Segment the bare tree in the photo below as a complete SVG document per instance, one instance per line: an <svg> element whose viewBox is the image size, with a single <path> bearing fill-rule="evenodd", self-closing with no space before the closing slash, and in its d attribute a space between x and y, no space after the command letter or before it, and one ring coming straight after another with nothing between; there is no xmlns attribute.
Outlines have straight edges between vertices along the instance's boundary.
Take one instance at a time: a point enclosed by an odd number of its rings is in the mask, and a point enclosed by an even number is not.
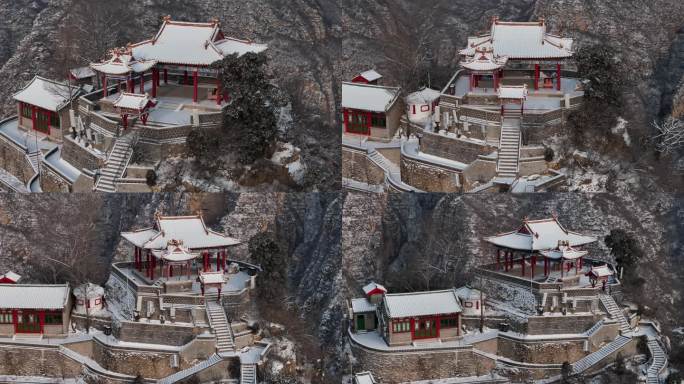
<svg viewBox="0 0 684 384"><path fill-rule="evenodd" d="M651 138L655 142L656 150L664 154L668 154L676 152L684 146L684 120L669 117L659 124L656 120L652 123L658 132L658 133Z"/></svg>

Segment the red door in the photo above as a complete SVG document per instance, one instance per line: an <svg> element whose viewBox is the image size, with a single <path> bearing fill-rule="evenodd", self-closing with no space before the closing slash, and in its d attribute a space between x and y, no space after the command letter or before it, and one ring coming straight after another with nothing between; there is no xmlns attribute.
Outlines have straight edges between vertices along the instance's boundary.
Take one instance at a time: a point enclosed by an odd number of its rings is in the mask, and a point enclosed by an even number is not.
<svg viewBox="0 0 684 384"><path fill-rule="evenodd" d="M15 328L15 333L43 333L43 329L42 324L40 320L40 314L38 311L28 310L17 310L14 320Z"/></svg>
<svg viewBox="0 0 684 384"><path fill-rule="evenodd" d="M439 337L439 331L437 325L437 318L419 318L414 321L413 339L423 339L434 338Z"/></svg>

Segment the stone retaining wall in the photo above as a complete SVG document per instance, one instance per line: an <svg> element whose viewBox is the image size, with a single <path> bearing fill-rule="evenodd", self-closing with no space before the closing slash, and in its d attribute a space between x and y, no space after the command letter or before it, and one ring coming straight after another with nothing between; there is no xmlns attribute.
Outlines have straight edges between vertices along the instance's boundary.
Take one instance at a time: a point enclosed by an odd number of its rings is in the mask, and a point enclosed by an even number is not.
<svg viewBox="0 0 684 384"><path fill-rule="evenodd" d="M571 362L577 361L585 356L583 340L560 340L551 342L547 341L539 342L521 342L503 337L499 337L497 355L516 361L528 363L543 364L561 364L566 361Z"/></svg>
<svg viewBox="0 0 684 384"><path fill-rule="evenodd" d="M67 181L60 175L59 175L50 168L43 163L41 166L41 175L40 182L41 188L43 192L62 192L66 193L70 192L71 188L71 184Z"/></svg>
<svg viewBox="0 0 684 384"><path fill-rule="evenodd" d="M566 314L568 315L548 316L528 316L528 333L532 335L545 334L558 334L583 333L592 327L600 319L591 314L582 314L578 315Z"/></svg>
<svg viewBox="0 0 684 384"><path fill-rule="evenodd" d="M104 166L104 160L99 158L92 153L75 142L71 139L71 135L64 138L63 145L61 152L61 157L79 170L83 169L94 170Z"/></svg>
<svg viewBox="0 0 684 384"><path fill-rule="evenodd" d="M75 377L80 375L82 369L80 364L62 355L57 348L47 348L20 346L4 344L0 346L0 374L5 375L30 376L44 376L57 378L70 377Z"/></svg>
<svg viewBox="0 0 684 384"><path fill-rule="evenodd" d="M93 359L105 369L119 373L134 376L141 375L146 378L163 378L178 371L171 367L171 357L177 354L173 352L155 351L136 351L128 349L116 349L108 347L96 342L93 345ZM181 369L187 368L188 366L183 367L181 364Z"/></svg>
<svg viewBox="0 0 684 384"><path fill-rule="evenodd" d="M461 376L478 376L490 372L496 365L494 361L486 357L474 353L472 349L462 349L447 351L432 351L383 353L369 350L352 343L352 351L359 364L357 370L368 370L372 372L376 380L381 383L390 384L418 380L422 380Z"/></svg>
<svg viewBox="0 0 684 384"><path fill-rule="evenodd" d="M440 192L444 193L461 192L461 172L427 164L407 157L402 155L401 160L401 177L403 182L421 190L432 192Z"/></svg>
<svg viewBox="0 0 684 384"><path fill-rule="evenodd" d="M32 178L35 173L29 162L26 158L25 152L17 146L6 141L5 137L0 137L0 168L2 168L16 177L25 184Z"/></svg>
<svg viewBox="0 0 684 384"><path fill-rule="evenodd" d="M141 322L121 321L119 326L115 330L115 336L122 341L137 342L143 342L155 344L159 344L174 345L178 346L186 344L191 341L198 335L205 331L205 328L188 326L175 326L167 321L164 325L160 324Z"/></svg>
<svg viewBox="0 0 684 384"><path fill-rule="evenodd" d="M477 143L433 133L425 132L420 142L420 148L422 152L429 154L456 161L466 163L471 163L476 160L479 155L487 155L495 151L497 148L490 145Z"/></svg>
<svg viewBox="0 0 684 384"><path fill-rule="evenodd" d="M373 185L380 185L384 184L385 176L384 171L367 157L367 156L364 152L343 148L342 151L342 177Z"/></svg>

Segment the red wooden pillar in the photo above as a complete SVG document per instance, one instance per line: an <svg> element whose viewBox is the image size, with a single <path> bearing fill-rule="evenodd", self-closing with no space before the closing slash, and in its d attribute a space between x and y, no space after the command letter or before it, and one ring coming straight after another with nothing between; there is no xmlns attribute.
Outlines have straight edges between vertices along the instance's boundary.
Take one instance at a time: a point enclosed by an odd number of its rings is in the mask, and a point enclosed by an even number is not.
<svg viewBox="0 0 684 384"><path fill-rule="evenodd" d="M562 258L560 259L561 279L564 275L564 260Z"/></svg>
<svg viewBox="0 0 684 384"><path fill-rule="evenodd" d="M103 74L103 96L105 99L108 95L107 82L107 78L106 74Z"/></svg>
<svg viewBox="0 0 684 384"><path fill-rule="evenodd" d="M164 74L163 72L164 82L166 84L168 84L168 69L166 68L164 68Z"/></svg>
<svg viewBox="0 0 684 384"><path fill-rule="evenodd" d="M500 270L500 256L501 250L497 250L497 270Z"/></svg>
<svg viewBox="0 0 684 384"><path fill-rule="evenodd" d="M203 258L203 271L205 272L207 271L208 261L208 251L204 251Z"/></svg>
<svg viewBox="0 0 684 384"><path fill-rule="evenodd" d="M201 292L203 296L205 293L205 289L204 284L201 284Z"/></svg>
<svg viewBox="0 0 684 384"><path fill-rule="evenodd" d="M469 75L469 91L472 92L473 88L474 80L473 75L471 72Z"/></svg>
<svg viewBox="0 0 684 384"><path fill-rule="evenodd" d="M146 261L145 265L146 277L150 278L150 255L149 250L148 253L146 255Z"/></svg>
<svg viewBox="0 0 684 384"><path fill-rule="evenodd" d="M156 74L156 84L158 88L160 85L160 81L161 75L160 77L159 69L157 68L155 68L157 76Z"/></svg>
<svg viewBox="0 0 684 384"><path fill-rule="evenodd" d="M579 272L579 259L578 259L574 261L575 265L575 274L577 275Z"/></svg>
<svg viewBox="0 0 684 384"><path fill-rule="evenodd" d="M134 81L132 75L132 74L128 77L127 81L128 85L128 92L133 93L134 93Z"/></svg>
<svg viewBox="0 0 684 384"><path fill-rule="evenodd" d="M535 272L536 256L531 256L531 278L534 279Z"/></svg>
<svg viewBox="0 0 684 384"><path fill-rule="evenodd" d="M158 73L156 68L153 68L152 71L152 97L156 97L157 95L157 81Z"/></svg>
<svg viewBox="0 0 684 384"><path fill-rule="evenodd" d="M122 121L124 130L128 129L127 128L128 122L128 115L126 114L122 114Z"/></svg>
<svg viewBox="0 0 684 384"><path fill-rule="evenodd" d="M521 276L524 277L525 277L525 255L523 254L521 258Z"/></svg>
<svg viewBox="0 0 684 384"><path fill-rule="evenodd" d="M169 267L169 277L173 277L173 265L169 264L168 269Z"/></svg>
<svg viewBox="0 0 684 384"><path fill-rule="evenodd" d="M32 129L35 130L36 130L37 117L37 113L36 106L32 105Z"/></svg>
<svg viewBox="0 0 684 384"><path fill-rule="evenodd" d="M221 298L221 287L219 284L218 291L218 300L216 301L220 302Z"/></svg>
<svg viewBox="0 0 684 384"><path fill-rule="evenodd" d="M13 309L12 312L12 320L14 327L14 332L17 333L18 319L18 311L15 309Z"/></svg>
<svg viewBox="0 0 684 384"><path fill-rule="evenodd" d="M144 77L144 72L140 74L140 93L143 94L145 93L145 89L144 86L145 82Z"/></svg>
<svg viewBox="0 0 684 384"><path fill-rule="evenodd" d="M436 337L439 338L440 336L441 321L441 317L439 316L437 316L436 319Z"/></svg>
<svg viewBox="0 0 684 384"><path fill-rule="evenodd" d="M556 87L559 92L561 89L561 65L559 62L556 67L556 76L557 82Z"/></svg>
<svg viewBox="0 0 684 384"><path fill-rule="evenodd" d="M497 71L495 70L493 73L494 90L496 91L498 89L498 85L499 79L497 75Z"/></svg>
<svg viewBox="0 0 684 384"><path fill-rule="evenodd" d="M539 64L535 64L534 90L538 90L539 88L540 69L540 65Z"/></svg>
<svg viewBox="0 0 684 384"><path fill-rule="evenodd" d="M197 103L198 101L198 71L196 68L193 74L193 102Z"/></svg>
<svg viewBox="0 0 684 384"><path fill-rule="evenodd" d="M220 269L220 252L217 251L216 254L216 271L219 271Z"/></svg>
<svg viewBox="0 0 684 384"><path fill-rule="evenodd" d="M370 136L371 134L371 126L372 116L371 112L367 112L366 115L367 134L368 135Z"/></svg>
<svg viewBox="0 0 684 384"><path fill-rule="evenodd" d="M45 315L45 310L40 310L38 313L40 328L40 332L41 334L44 333ZM86 295L86 301L89 302L89 301Z"/></svg>
<svg viewBox="0 0 684 384"><path fill-rule="evenodd" d="M217 83L216 100L216 104L219 105L221 104L222 96L222 83L220 78L217 78Z"/></svg>
<svg viewBox="0 0 684 384"><path fill-rule="evenodd" d="M344 117L344 128L345 132L348 132L349 118L349 113L348 109L345 108L343 111Z"/></svg>
<svg viewBox="0 0 684 384"><path fill-rule="evenodd" d="M186 69L184 72L184 82L182 83L187 84L188 82L188 72Z"/></svg>

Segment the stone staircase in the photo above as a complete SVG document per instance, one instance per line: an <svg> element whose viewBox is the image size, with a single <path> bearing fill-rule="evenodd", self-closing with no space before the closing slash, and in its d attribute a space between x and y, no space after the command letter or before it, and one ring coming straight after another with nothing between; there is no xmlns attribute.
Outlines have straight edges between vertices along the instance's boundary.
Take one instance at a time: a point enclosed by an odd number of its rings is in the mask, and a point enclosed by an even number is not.
<svg viewBox="0 0 684 384"><path fill-rule="evenodd" d="M28 160L32 167L32 168L36 174L39 173L39 165L42 159L42 155L40 151L36 151L36 152L29 153L26 155Z"/></svg>
<svg viewBox="0 0 684 384"><path fill-rule="evenodd" d="M13 340L16 340L30 342L37 342L42 340L43 338L43 334L37 333L17 333L13 336Z"/></svg>
<svg viewBox="0 0 684 384"><path fill-rule="evenodd" d="M619 336L613 341L609 343L597 351L588 355L572 364L573 372L575 375L583 372L604 359L613 353L619 350L631 340L631 337L623 336Z"/></svg>
<svg viewBox="0 0 684 384"><path fill-rule="evenodd" d="M647 343L650 353L652 357L651 363L647 370L647 384L660 384L659 375L662 369L666 366L667 362L667 357L664 351L659 343L656 339L650 339Z"/></svg>
<svg viewBox="0 0 684 384"><path fill-rule="evenodd" d="M511 182L517 177L519 170L519 162L521 134L520 135L521 119L520 113L504 112L502 119L502 123L497 163L497 177L504 179L512 179Z"/></svg>
<svg viewBox="0 0 684 384"><path fill-rule="evenodd" d="M235 351L235 346L231 327L228 321L223 307L214 301L206 301L206 309L211 328L214 330L217 340L216 345L218 353Z"/></svg>
<svg viewBox="0 0 684 384"><path fill-rule="evenodd" d="M405 183L401 179L401 174L399 166L395 164L388 159L375 149L370 149L368 153L369 158L384 171L386 182L393 186L398 190L403 191L415 191L415 188Z"/></svg>
<svg viewBox="0 0 684 384"><path fill-rule="evenodd" d="M208 359L203 361L191 367L161 379L157 382L160 384L168 384L175 383L188 378L222 361L222 358L218 354L214 354Z"/></svg>
<svg viewBox="0 0 684 384"><path fill-rule="evenodd" d="M609 313L611 318L619 321L621 334L631 336L632 330L623 311L619 308L617 304L611 296L604 294L600 294L600 300L605 308Z"/></svg>
<svg viewBox="0 0 684 384"><path fill-rule="evenodd" d="M129 136L124 136L117 139L108 158L96 185L95 190L99 192L116 192L115 179L120 177L126 164L132 155L132 138Z"/></svg>
<svg viewBox="0 0 684 384"><path fill-rule="evenodd" d="M241 364L240 375L240 384L257 384L257 369L255 364Z"/></svg>

